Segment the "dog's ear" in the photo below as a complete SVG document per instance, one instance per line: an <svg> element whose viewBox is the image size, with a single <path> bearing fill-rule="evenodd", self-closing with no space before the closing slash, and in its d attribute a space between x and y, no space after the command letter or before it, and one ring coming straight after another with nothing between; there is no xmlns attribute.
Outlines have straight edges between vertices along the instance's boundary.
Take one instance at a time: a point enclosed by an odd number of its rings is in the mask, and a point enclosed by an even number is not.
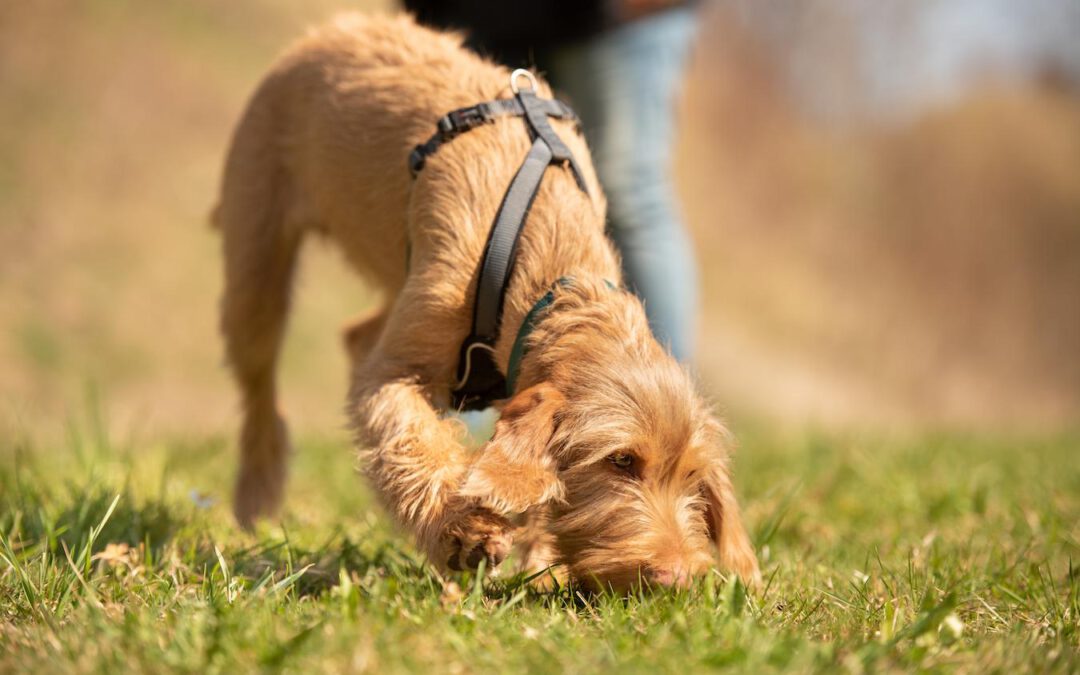
<svg viewBox="0 0 1080 675"><path fill-rule="evenodd" d="M555 387L547 383L542 383L522 391L513 397L503 408L492 438L480 451L480 455L471 467L460 491L460 495L478 499L481 504L503 515L523 513L529 508L563 496L563 487L556 474L555 462L546 451L557 423L556 417L565 400Z"/></svg>
<svg viewBox="0 0 1080 675"><path fill-rule="evenodd" d="M710 535L716 544L718 550L720 563L723 568L734 572L748 585L760 585L761 577L755 552L742 523L739 507L725 462L718 461L706 469L702 490L706 504L706 514Z"/></svg>

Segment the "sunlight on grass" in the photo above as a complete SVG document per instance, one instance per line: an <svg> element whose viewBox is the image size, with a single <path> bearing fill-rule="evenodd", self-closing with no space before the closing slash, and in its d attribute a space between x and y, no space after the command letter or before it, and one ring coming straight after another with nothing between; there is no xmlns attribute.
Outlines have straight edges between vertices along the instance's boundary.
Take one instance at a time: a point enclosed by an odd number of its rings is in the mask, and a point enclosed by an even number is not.
<svg viewBox="0 0 1080 675"><path fill-rule="evenodd" d="M787 438L761 431L746 434L738 468L765 574L765 587L753 592L715 572L686 591L629 596L588 595L567 587L538 592L521 576L443 578L424 564L405 539L395 532L352 470L352 453L337 442L309 438L298 443L288 513L249 536L233 528L227 509L232 460L227 443L211 438L117 445L91 415L72 426L65 447L34 447L30 441L2 441L0 471L0 670L197 670L256 669L394 671L556 670L581 673L617 667L627 671L675 672L729 666L751 671L894 670L947 667L1071 671L1078 667L1080 584L1075 564L1080 536L1080 472L1070 460L1078 444L1073 436L1038 442L927 436L903 441L817 435Z"/></svg>

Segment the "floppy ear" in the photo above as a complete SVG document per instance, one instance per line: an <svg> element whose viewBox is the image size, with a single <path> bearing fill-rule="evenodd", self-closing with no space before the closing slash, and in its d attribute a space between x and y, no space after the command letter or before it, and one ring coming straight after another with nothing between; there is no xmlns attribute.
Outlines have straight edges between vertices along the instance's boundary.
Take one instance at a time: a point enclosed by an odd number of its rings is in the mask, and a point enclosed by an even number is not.
<svg viewBox="0 0 1080 675"><path fill-rule="evenodd" d="M522 513L529 508L563 496L563 486L557 477L555 463L546 450L556 425L555 415L564 402L564 398L553 385L542 383L517 393L503 408L492 438L480 451L480 455L469 470L460 492L462 496L477 498L482 505L502 515Z"/></svg>
<svg viewBox="0 0 1080 675"><path fill-rule="evenodd" d="M755 552L742 523L740 511L725 463L719 462L707 469L702 489L706 502L709 531L718 549L721 566L736 573L748 585L758 585L762 581Z"/></svg>

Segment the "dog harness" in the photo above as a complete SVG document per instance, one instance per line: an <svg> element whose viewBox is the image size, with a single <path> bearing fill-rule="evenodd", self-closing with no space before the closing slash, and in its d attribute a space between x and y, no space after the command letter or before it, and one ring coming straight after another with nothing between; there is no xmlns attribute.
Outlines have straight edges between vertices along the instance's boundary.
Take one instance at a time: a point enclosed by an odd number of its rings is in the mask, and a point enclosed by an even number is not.
<svg viewBox="0 0 1080 675"><path fill-rule="evenodd" d="M523 321L512 349L506 377L501 374L495 364L494 351L502 316L505 293L511 277L521 232L547 169L554 164L570 168L578 186L585 194L589 194L584 176L575 158L550 125L548 117L579 122L574 112L562 101L538 98L536 80L529 70L519 69L511 72L510 85L515 98L489 101L452 111L438 120L434 135L411 151L408 164L414 179L438 148L461 134L502 117L521 117L533 143L513 178L498 209L481 259L473 312L471 332L461 346L457 371L457 382L453 392L453 405L460 410L486 409L494 400L507 398L512 394L525 343L541 313L554 301L554 287L536 303ZM522 78L529 80L529 88L518 88L517 81ZM559 279L556 286L566 284L568 279Z"/></svg>

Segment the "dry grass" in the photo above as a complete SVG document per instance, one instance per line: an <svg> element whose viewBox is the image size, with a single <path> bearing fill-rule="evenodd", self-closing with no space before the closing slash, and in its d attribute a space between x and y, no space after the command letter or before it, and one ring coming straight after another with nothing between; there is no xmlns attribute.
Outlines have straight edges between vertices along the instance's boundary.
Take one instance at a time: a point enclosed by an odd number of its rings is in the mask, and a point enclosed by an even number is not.
<svg viewBox="0 0 1080 675"><path fill-rule="evenodd" d="M735 411L859 424L918 420L950 423L1056 425L1076 419L1080 402L1080 311L1075 290L1080 276L1080 102L1064 93L1041 91L987 93L898 129L827 129L795 113L767 60L750 44L712 25L689 82L680 169L689 215L700 242L707 286L701 369ZM231 425L233 397L221 366L215 314L219 292L218 243L205 225L229 131L248 93L273 54L305 25L329 14L337 2L153 2L6 3L0 11L0 310L1 419L52 420L80 401L89 384L104 391L115 419L159 428L220 430ZM286 402L300 428L327 429L337 425L345 368L335 334L340 323L369 304L367 294L332 254L308 251L285 361Z"/></svg>
<svg viewBox="0 0 1080 675"><path fill-rule="evenodd" d="M705 39L688 94L682 180L706 258L707 333L716 346L703 356L709 372L724 374L725 400L748 401L756 408L858 423L903 420L953 424L1042 426L1066 423L1080 415L1080 279L1080 100L1074 92L1044 88L986 90L931 111L913 122L888 126L824 124L802 115L778 83L779 76L769 58L735 33L714 27Z"/></svg>
<svg viewBox="0 0 1080 675"><path fill-rule="evenodd" d="M233 392L221 364L215 316L220 285L218 243L207 222L230 129L261 70L302 25L326 16L337 3L237 2L225 6L212 2L125 3L103 1L6 3L0 13L0 189L0 359L3 418L36 421L55 419L79 403L88 384L103 390L120 425L135 421L155 428L218 429L231 423ZM285 366L288 404L315 427L336 426L344 387L344 361L337 343L336 326L368 304L368 295L329 253L315 250L307 257ZM307 286L334 292L305 293Z"/></svg>

